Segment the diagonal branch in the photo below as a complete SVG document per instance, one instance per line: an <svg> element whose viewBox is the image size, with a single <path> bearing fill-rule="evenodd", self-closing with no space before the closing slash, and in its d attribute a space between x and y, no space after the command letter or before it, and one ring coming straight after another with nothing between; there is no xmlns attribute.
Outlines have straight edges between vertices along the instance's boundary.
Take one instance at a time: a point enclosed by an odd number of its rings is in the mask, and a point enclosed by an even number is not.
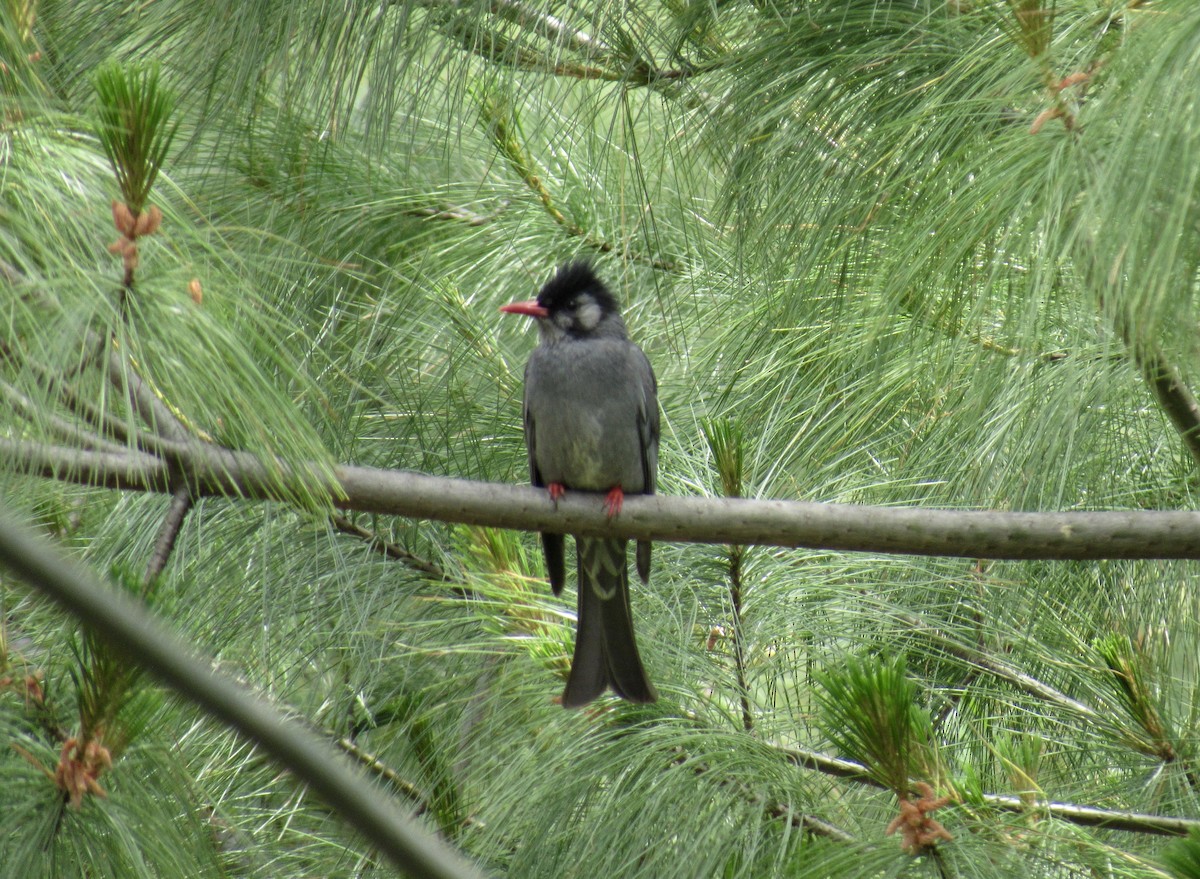
<svg viewBox="0 0 1200 879"><path fill-rule="evenodd" d="M193 497L217 496L293 502L301 482L324 484L329 504L342 509L503 528L679 542L732 543L843 551L1001 559L1200 559L1200 511L1034 512L958 511L791 501L631 495L619 516L610 521L596 495L573 491L556 504L538 489L347 465L332 467L332 478L323 479L324 466L314 462L297 466L201 442L167 443L174 457L172 464L138 451L115 454L0 439L0 466L65 481L119 489L173 493L176 487L170 467L176 466Z"/></svg>
<svg viewBox="0 0 1200 879"><path fill-rule="evenodd" d="M373 785L363 784L361 775L349 770L326 742L247 690L244 685L214 671L210 660L195 655L191 647L160 623L136 599L101 582L92 572L57 552L28 529L13 522L6 510L0 510L0 566L10 570L93 628L101 637L216 719L242 734L263 752L293 772L402 872L428 879L482 879L483 871L418 825Z"/></svg>
<svg viewBox="0 0 1200 879"><path fill-rule="evenodd" d="M1178 432L1185 446L1195 462L1200 465L1200 405L1177 367L1155 350L1147 352L1135 350L1134 357L1143 377L1161 408Z"/></svg>
<svg viewBox="0 0 1200 879"><path fill-rule="evenodd" d="M435 580L446 580L450 578L443 569L434 563L421 558L397 544L391 542L344 516L336 514L330 517L331 524L339 532L357 537L365 541L369 548L387 558L401 562L410 568Z"/></svg>
<svg viewBox="0 0 1200 879"><path fill-rule="evenodd" d="M1101 723L1105 720L1099 712L1085 704L1030 676L997 658L977 649L971 648L958 642L938 630L916 614L900 614L899 620L918 631L943 650L977 668L982 669L1012 684L1030 694L1093 723Z"/></svg>
<svg viewBox="0 0 1200 879"><path fill-rule="evenodd" d="M114 386L125 393L143 421L158 435L175 442L184 442L190 439L190 433L180 419L158 397L143 378L133 368L131 362L114 349L110 354L108 366L109 378Z"/></svg>
<svg viewBox="0 0 1200 879"><path fill-rule="evenodd" d="M44 422L47 427L63 439L86 449L97 449L108 452L121 453L126 447L110 441L62 417L45 413L34 401L7 382L0 380L0 396L11 406L12 410L32 423Z"/></svg>

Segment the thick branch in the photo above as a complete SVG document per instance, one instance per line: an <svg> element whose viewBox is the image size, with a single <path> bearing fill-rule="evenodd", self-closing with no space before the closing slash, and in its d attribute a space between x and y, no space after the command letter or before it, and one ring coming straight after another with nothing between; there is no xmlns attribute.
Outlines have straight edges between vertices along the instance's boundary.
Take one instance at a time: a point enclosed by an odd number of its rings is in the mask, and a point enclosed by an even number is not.
<svg viewBox="0 0 1200 879"><path fill-rule="evenodd" d="M847 551L1000 559L1200 558L1200 512L1175 511L1069 512L1061 513L963 511L828 504L793 501L654 496L629 496L620 516L610 522L597 496L573 491L556 505L541 490L355 466L333 467L333 482L327 486L330 503L343 509L504 528L686 542L751 544ZM143 453L114 454L0 440L0 461L14 469L83 484L168 493L175 490L167 463ZM196 442L171 444L192 496L235 496L250 499L288 500L285 487L296 484L301 471L271 458L266 464L251 454ZM302 472L320 474L323 468L313 463ZM306 482L321 484L319 475L310 475Z"/></svg>
<svg viewBox="0 0 1200 879"><path fill-rule="evenodd" d="M244 685L213 671L211 660L194 655L192 649L151 615L138 600L99 581L92 572L61 555L25 527L13 523L6 511L0 511L0 563L82 620L114 646L213 717L241 733L260 750L290 770L348 821L366 840L386 855L400 872L429 879L482 879L482 872L414 822L388 798L337 759L327 743L247 690Z"/></svg>

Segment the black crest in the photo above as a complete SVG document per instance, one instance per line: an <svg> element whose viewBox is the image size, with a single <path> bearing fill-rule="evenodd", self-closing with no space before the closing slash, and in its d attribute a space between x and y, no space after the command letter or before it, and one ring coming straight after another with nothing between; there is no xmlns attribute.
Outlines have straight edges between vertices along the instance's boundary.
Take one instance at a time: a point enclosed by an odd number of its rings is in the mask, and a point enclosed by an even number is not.
<svg viewBox="0 0 1200 879"><path fill-rule="evenodd" d="M562 265L556 273L542 288L537 297L538 303L547 309L554 310L571 304L574 297L581 293L587 292L604 311L618 311L618 305L614 296L596 275L588 263L580 261Z"/></svg>

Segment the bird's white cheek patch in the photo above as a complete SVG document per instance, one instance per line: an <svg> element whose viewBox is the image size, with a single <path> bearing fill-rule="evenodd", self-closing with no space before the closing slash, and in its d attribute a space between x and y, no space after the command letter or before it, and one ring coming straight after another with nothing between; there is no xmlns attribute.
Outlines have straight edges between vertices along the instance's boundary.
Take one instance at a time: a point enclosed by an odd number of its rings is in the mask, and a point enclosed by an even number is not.
<svg viewBox="0 0 1200 879"><path fill-rule="evenodd" d="M578 308L576 314L576 321L579 328L585 331L590 331L595 329L601 317L601 310L598 304L594 302L587 302Z"/></svg>

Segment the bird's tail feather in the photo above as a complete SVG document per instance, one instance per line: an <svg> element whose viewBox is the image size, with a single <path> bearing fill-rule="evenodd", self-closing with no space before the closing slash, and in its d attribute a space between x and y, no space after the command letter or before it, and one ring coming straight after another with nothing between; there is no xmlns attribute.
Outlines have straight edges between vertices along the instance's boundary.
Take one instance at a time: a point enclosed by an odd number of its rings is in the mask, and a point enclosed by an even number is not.
<svg viewBox="0 0 1200 879"><path fill-rule="evenodd" d="M571 670L562 699L564 707L578 707L591 701L609 687L622 698L637 702L653 702L657 696L644 671L636 645L630 608L625 540L577 538L578 586L578 623L575 648Z"/></svg>

